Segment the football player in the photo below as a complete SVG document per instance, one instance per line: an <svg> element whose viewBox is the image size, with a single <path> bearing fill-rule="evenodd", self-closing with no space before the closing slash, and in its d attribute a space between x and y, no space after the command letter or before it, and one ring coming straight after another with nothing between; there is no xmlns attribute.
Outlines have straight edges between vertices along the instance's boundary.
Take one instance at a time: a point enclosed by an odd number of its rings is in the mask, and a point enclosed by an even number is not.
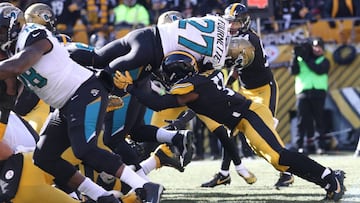
<svg viewBox="0 0 360 203"><path fill-rule="evenodd" d="M73 165L61 158L61 154L71 145L75 155L96 170L105 172L119 178L133 188L143 188L146 192L146 200L152 202L158 202L163 189L161 185L150 182L140 177L120 160L119 156L97 147L97 136L100 131L103 117L105 113L108 95L112 82L107 80L105 75L97 76L93 72L71 60L67 51L57 40L49 30L39 24L25 23L23 12L14 6L8 6L0 8L1 27L0 34L1 49L12 56L0 63L0 81L15 76L20 76L22 82L52 107L59 109L58 114L54 116L47 126L34 152L34 163L43 170L54 176L58 185L63 185L87 194L92 199L97 200L101 197L108 197L110 202L119 202L114 196L80 174ZM85 112L91 109L97 109L98 114L90 115ZM92 124L89 129L87 123L97 123L96 129Z"/></svg>
<svg viewBox="0 0 360 203"><path fill-rule="evenodd" d="M178 157L174 155L167 145L163 144L157 147L153 153L148 158L144 160L139 157L138 150L133 146L134 142L130 145L127 141L125 132L144 135L142 129L137 131L131 131L131 127L128 127L134 125L133 121L136 121L135 124L141 124L145 108L139 105L136 99L131 99L131 97L126 95L123 97L122 104L123 108L118 108L119 105L114 104L112 109L109 104L113 101L117 102L116 98L110 101L107 109L107 113L105 117L105 128L103 138L98 143L99 147L107 149L109 147L114 152L122 156L122 160L128 165L131 165L134 170L140 175L147 179L146 175L154 169L163 166L168 166L173 167L182 172L184 171L184 169L180 162ZM26 9L25 14L25 18L27 22L34 22L43 25L51 30L56 30L53 26L55 21L53 12L48 5L40 3L35 3ZM71 163L78 166L84 174L94 180L98 180L98 183L104 187L110 189L114 184L114 189L118 189L114 179L108 183L103 182L101 178L97 178L97 172L91 170L91 167L83 165L74 157L71 150L66 150L63 156L66 160L71 160ZM69 51L77 48L89 50L93 50L95 48L85 44L76 42L72 42L70 38L65 35L60 34L56 34L58 39ZM183 136L183 132L173 131L171 135ZM135 78L140 70L133 70L132 73ZM126 117L139 119L126 122ZM116 91L118 95L123 96L122 91ZM127 193L126 187L121 187L124 193Z"/></svg>
<svg viewBox="0 0 360 203"><path fill-rule="evenodd" d="M53 178L47 173L46 173L34 165L32 158L36 143L39 139L39 135L34 130L25 120L10 110L14 102L6 92L7 87L5 81L0 81L0 98L2 102L0 106L1 117L0 122L0 172L1 170L0 180L7 186L0 193L0 201L3 202L24 203L43 202L75 203L80 201L73 198L78 196L70 196L58 188L53 186ZM126 195L122 195L118 192L113 191L122 198L121 199L123 203L136 203L138 197L136 193L130 193ZM13 175L11 176L3 176L8 173ZM104 197L97 202L104 202L100 200L107 197ZM5 117L8 113L9 117Z"/></svg>
<svg viewBox="0 0 360 203"><path fill-rule="evenodd" d="M133 30L123 37L115 40L109 43L103 47L90 52L82 50L73 51L70 56L80 64L88 66L99 67L108 67L109 71L113 73L116 69L120 71L137 69L141 66L145 74L149 75L158 70L162 59L168 53L173 50L182 49L186 50L194 55L199 59L203 59L203 63L215 67L220 67L224 64L226 52L228 35L226 31L229 23L220 16L206 16L203 17L184 19L160 25ZM191 161L192 153L186 153L182 152L183 164L185 166ZM157 133L157 140L163 142L168 136L164 137L164 133ZM192 151L191 144L187 144L182 148L187 148L186 152Z"/></svg>
<svg viewBox="0 0 360 203"><path fill-rule="evenodd" d="M330 200L339 201L343 196L345 189L344 182L345 172L341 170L333 170L329 167L325 167L301 153L290 151L286 149L280 137L275 129L275 122L272 114L268 107L264 105L245 98L245 97L231 89L225 87L223 73L215 69L205 69L197 63L196 59L188 53L181 51L176 51L164 57L160 79L170 87L169 93L162 96L152 92L150 93L144 91L135 84L133 84L130 75L125 71L125 75L118 71L115 75L114 82L117 87L125 90L135 96L146 105L156 111L168 108L183 106L187 106L197 113L207 116L212 119L227 126L231 130L238 130L243 133L252 149L261 157L271 164L274 168L281 172L288 171L302 178L318 185L326 190L326 199Z"/></svg>
<svg viewBox="0 0 360 203"><path fill-rule="evenodd" d="M227 80L226 85L229 86L237 80L240 81L240 86L239 93L255 102L261 103L269 107L275 120L278 101L278 86L267 61L263 45L261 40L254 30L250 28L251 20L247 7L239 2L228 5L224 12L224 17L230 21L230 27L229 31L232 37L229 47L228 53L230 60L226 64L231 71ZM216 186L218 182L223 183L221 180L230 179L229 171L230 161L229 155L224 151L220 172L216 174L212 180L202 185L203 187ZM280 178L275 185L277 187L284 186L288 186L293 183L294 179L291 173L285 172L280 174Z"/></svg>
<svg viewBox="0 0 360 203"><path fill-rule="evenodd" d="M205 124L209 131L219 138L224 149L224 153L226 153L233 161L237 172L248 184L252 184L256 182L256 178L254 174L247 169L241 161L241 159L237 151L237 147L231 140L228 135L228 132L224 125L220 124L205 116L197 114L198 118ZM186 107L180 107L176 108L167 109L153 113L152 120L152 124L156 126L161 127L168 125L168 123L164 120L177 120L181 121L184 117L177 119L178 115L182 112L189 108ZM171 23L175 21L183 19L182 14L176 11L169 11L164 13L159 16L158 25L162 24ZM225 176L218 182L216 178L215 182L212 181L207 184L209 187L213 187L220 182L222 184L230 184L230 176Z"/></svg>

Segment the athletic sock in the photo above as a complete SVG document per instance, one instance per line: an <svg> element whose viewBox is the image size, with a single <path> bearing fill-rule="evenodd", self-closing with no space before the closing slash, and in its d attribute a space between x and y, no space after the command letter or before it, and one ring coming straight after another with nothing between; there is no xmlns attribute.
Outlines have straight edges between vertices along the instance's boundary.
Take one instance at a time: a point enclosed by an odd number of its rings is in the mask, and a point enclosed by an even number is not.
<svg viewBox="0 0 360 203"><path fill-rule="evenodd" d="M248 169L245 168L244 164L240 163L242 164L236 165L235 164L235 168L237 172L237 173L241 174L243 177L247 178L251 176L248 170Z"/></svg>
<svg viewBox="0 0 360 203"><path fill-rule="evenodd" d="M144 179L132 170L130 167L126 166L125 166L121 175L120 180L124 182L130 186L132 188L140 188L148 181Z"/></svg>
<svg viewBox="0 0 360 203"><path fill-rule="evenodd" d="M157 141L161 143L172 143L172 139L177 133L177 131L167 130L163 128L159 128L157 131L156 136Z"/></svg>
<svg viewBox="0 0 360 203"><path fill-rule="evenodd" d="M96 201L100 196L110 195L111 194L104 189L92 181L88 178L86 177L84 181L79 185L78 190L86 195L91 198L91 199Z"/></svg>

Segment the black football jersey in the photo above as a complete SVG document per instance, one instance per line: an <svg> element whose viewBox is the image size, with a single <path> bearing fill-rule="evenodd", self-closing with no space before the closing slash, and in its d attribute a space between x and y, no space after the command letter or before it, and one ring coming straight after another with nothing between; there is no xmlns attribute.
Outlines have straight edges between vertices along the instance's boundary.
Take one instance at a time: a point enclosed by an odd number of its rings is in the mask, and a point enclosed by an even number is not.
<svg viewBox="0 0 360 203"><path fill-rule="evenodd" d="M252 30L247 31L239 34L239 36L233 38L242 38L250 41L250 43L254 46L255 50L255 54L254 61L247 67L243 69L238 71L239 75L239 79L242 86L248 89L252 89L260 87L268 83L273 80L273 75L266 57L264 48L262 42L257 34Z"/></svg>
<svg viewBox="0 0 360 203"><path fill-rule="evenodd" d="M222 123L231 129L233 129L239 122L242 117L242 113L249 107L251 102L241 95L237 93L231 89L225 87L224 82L224 76L222 72L218 70L210 70L203 73L188 77L181 80L172 87L170 93L174 95L182 95L187 93L192 92L198 93L199 97L195 101L185 104L191 109L197 113L207 116L220 123Z"/></svg>

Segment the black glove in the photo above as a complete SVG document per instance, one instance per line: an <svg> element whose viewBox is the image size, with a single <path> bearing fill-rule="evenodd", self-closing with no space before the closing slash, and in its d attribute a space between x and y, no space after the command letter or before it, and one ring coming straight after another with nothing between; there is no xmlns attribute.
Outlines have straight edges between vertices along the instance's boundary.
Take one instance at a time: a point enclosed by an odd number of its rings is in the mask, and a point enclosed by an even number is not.
<svg viewBox="0 0 360 203"><path fill-rule="evenodd" d="M113 78L111 74L105 71L99 71L96 75L102 83L106 89L110 92L112 92L114 89Z"/></svg>
<svg viewBox="0 0 360 203"><path fill-rule="evenodd" d="M198 63L200 73L201 72L203 72L204 71L213 69L213 64L209 62L208 62L204 64L200 62L201 63Z"/></svg>
<svg viewBox="0 0 360 203"><path fill-rule="evenodd" d="M11 110L13 110L15 103L16 99L16 95L13 96L5 94L1 95L0 98L0 122L7 124L8 120L8 116L9 116Z"/></svg>
<svg viewBox="0 0 360 203"><path fill-rule="evenodd" d="M5 93L4 94L0 96L0 109L6 109L13 110L16 101L17 95L9 95Z"/></svg>
<svg viewBox="0 0 360 203"><path fill-rule="evenodd" d="M163 120L168 123L170 124L166 126L165 129L172 130L181 130L186 129L186 125L191 119L195 117L195 112L189 109L184 111L176 118L178 119L170 120Z"/></svg>

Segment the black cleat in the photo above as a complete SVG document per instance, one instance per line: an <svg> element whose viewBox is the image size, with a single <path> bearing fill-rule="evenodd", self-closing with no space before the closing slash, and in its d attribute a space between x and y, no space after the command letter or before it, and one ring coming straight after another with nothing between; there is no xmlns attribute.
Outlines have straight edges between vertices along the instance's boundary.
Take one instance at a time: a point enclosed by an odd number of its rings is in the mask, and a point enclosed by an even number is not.
<svg viewBox="0 0 360 203"><path fill-rule="evenodd" d="M336 184L336 189L333 191L327 191L326 198L325 196L324 200L332 200L336 202L340 200L344 194L346 190L345 185L344 187L345 172L341 170L335 170L333 173L335 177L334 176L337 186Z"/></svg>
<svg viewBox="0 0 360 203"><path fill-rule="evenodd" d="M278 189L280 188L278 187L287 187L294 183L294 178L292 174L284 173L280 173L280 176L278 180L275 184L274 186Z"/></svg>
<svg viewBox="0 0 360 203"><path fill-rule="evenodd" d="M167 166L172 167L176 169L181 172L184 172L184 167L181 165L179 157L174 154L166 144L162 144L155 150L154 154L156 158L157 157L160 163L160 167L163 166Z"/></svg>
<svg viewBox="0 0 360 203"><path fill-rule="evenodd" d="M210 187L212 188L219 185L226 185L231 183L231 180L230 175L226 176L222 175L219 171L219 173L215 174L213 178L213 179L208 182L202 184L201 187Z"/></svg>
<svg viewBox="0 0 360 203"><path fill-rule="evenodd" d="M104 196L100 196L96 202L97 203L121 203L121 201L115 197L115 196L111 194L112 195Z"/></svg>
<svg viewBox="0 0 360 203"><path fill-rule="evenodd" d="M191 161L193 154L193 149L192 145L194 137L194 135L192 131L188 130L179 130L172 140L173 144L175 145L178 150L180 154L180 163L181 163L183 167L189 164Z"/></svg>
<svg viewBox="0 0 360 203"><path fill-rule="evenodd" d="M158 203L160 202L160 198L162 194L164 189L162 185L154 183L149 182L144 184L143 188L145 192L146 197L145 199L145 203Z"/></svg>

